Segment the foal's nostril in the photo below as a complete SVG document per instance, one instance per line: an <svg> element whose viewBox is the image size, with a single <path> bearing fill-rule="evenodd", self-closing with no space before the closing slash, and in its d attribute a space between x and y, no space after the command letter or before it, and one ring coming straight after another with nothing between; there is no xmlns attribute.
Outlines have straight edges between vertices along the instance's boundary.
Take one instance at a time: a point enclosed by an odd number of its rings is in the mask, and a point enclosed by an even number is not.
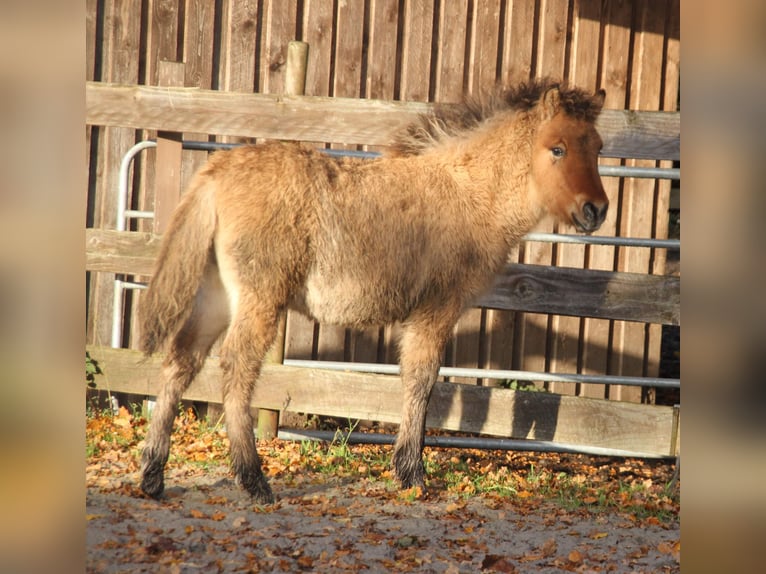
<svg viewBox="0 0 766 574"><path fill-rule="evenodd" d="M591 223L597 221L598 213L597 209L591 202L587 202L583 207L583 212L587 221Z"/></svg>
<svg viewBox="0 0 766 574"><path fill-rule="evenodd" d="M587 202L583 207L583 213L587 222L593 225L598 225L605 219L608 207L608 203L606 203L599 209L592 202Z"/></svg>

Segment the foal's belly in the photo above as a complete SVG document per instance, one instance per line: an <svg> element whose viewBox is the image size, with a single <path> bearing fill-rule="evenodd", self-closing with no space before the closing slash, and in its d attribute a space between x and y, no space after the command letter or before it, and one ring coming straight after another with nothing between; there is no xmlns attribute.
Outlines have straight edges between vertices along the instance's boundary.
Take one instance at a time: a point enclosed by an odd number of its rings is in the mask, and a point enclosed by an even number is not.
<svg viewBox="0 0 766 574"><path fill-rule="evenodd" d="M311 273L307 279L304 292L296 307L322 323L362 327L385 324L403 320L409 315L419 298L419 289L405 281L381 281L380 278L362 281L348 275L328 277L318 273Z"/></svg>

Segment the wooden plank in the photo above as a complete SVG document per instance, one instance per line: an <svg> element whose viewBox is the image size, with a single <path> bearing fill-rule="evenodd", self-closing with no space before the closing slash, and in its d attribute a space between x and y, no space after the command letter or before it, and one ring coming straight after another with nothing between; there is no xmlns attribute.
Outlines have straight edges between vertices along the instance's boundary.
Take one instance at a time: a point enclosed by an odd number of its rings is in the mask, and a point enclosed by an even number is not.
<svg viewBox="0 0 766 574"><path fill-rule="evenodd" d="M657 4L647 0L638 0L634 4L634 26L636 30L633 37L630 89L628 107L635 109L659 110L662 84L663 35L654 33L656 29L663 29L666 16L666 3ZM645 375L652 376L658 373L660 349L658 331L652 339L651 327L630 322L615 322L612 346L619 359L614 365L616 374L638 376ZM667 213L667 192L663 210L656 202L657 181L645 179L626 179L620 199L620 216L618 236L652 236L654 229L653 213L659 208ZM649 273L651 265L651 251L644 249L635 249L619 247L617 251L617 271ZM610 389L610 397L622 400L641 401L641 388L616 386ZM654 160L628 160L628 166L649 167L656 165ZM662 227L667 234L667 217ZM645 352L635 352L641 348Z"/></svg>
<svg viewBox="0 0 766 574"><path fill-rule="evenodd" d="M680 277L530 265L512 264L497 278L490 292L477 300L476 304L495 309L507 310L522 309L526 311L621 319L662 324L680 324ZM151 274L154 259L159 250L160 238L148 233L86 229L86 270L146 275Z"/></svg>
<svg viewBox="0 0 766 574"><path fill-rule="evenodd" d="M565 73L566 38L568 2L557 0L541 0L539 12L539 31L536 41L535 58L533 70L536 77L546 77L563 78ZM517 316L514 341L517 347L517 357L520 361L519 368L532 371L547 371L551 369L552 324L553 318L545 313L525 313ZM528 242L520 247L519 263L542 265L550 265L554 263L556 245L549 243ZM574 384L544 383L547 388L555 388L560 392L565 390L570 394L574 394ZM534 230L544 232L553 232L557 227L551 219L546 219Z"/></svg>
<svg viewBox="0 0 766 574"><path fill-rule="evenodd" d="M674 408L563 396L549 393L522 392L449 383L437 383L431 396L426 423L428 427L521 439L545 440L568 444L626 450L650 456L673 456ZM277 410L398 423L402 406L401 383L399 377L382 375L303 369L275 364L265 364L254 394L251 406ZM156 396L162 358L158 356L147 358L135 351L90 346L86 349L104 372L96 377L97 387L113 391ZM221 373L214 359L209 361L184 395L185 400L216 402L221 400Z"/></svg>
<svg viewBox="0 0 766 574"><path fill-rule="evenodd" d="M304 94L315 96L329 96L331 76L334 22L333 0L307 0L303 7L303 33L302 40L308 44L308 64L306 68L305 87ZM292 359L316 359L314 352L316 345L315 337L318 333L319 325L302 315L293 311L288 311L286 317L284 357ZM318 140L315 145L323 145L323 140Z"/></svg>
<svg viewBox="0 0 766 574"><path fill-rule="evenodd" d="M534 75L532 70L535 36L534 38L535 3L527 0L508 0L506 7L506 19L504 24L505 36L503 46L503 51L501 75L502 82L506 85L511 85L528 80Z"/></svg>
<svg viewBox="0 0 766 574"><path fill-rule="evenodd" d="M305 94L313 96L328 96L331 82L332 44L334 25L333 0L307 0L304 5L303 12L303 40L309 44L309 64L307 69L306 86Z"/></svg>
<svg viewBox="0 0 766 574"><path fill-rule="evenodd" d="M620 273L586 269L516 264L508 266L503 274L498 277L489 293L478 300L477 304L496 309L522 309L529 312L549 313L604 318L618 318L633 321L680 325L680 277L649 275L638 273Z"/></svg>
<svg viewBox="0 0 766 574"><path fill-rule="evenodd" d="M459 101L463 93L478 94L483 90L490 89L496 84L495 70L497 59L500 7L499 1L489 1L471 4L462 13L464 18L467 14L470 27L467 36L470 41L468 46L457 36L447 36L446 43L456 43L455 51L460 48L467 52L468 59L463 77L454 77L451 98ZM485 334L484 330L487 312L482 309L470 309L464 312L456 327L447 358L457 367L479 368L485 366L483 354ZM483 379L469 379L461 377L453 377L452 382L465 383L473 382L479 384L486 383Z"/></svg>
<svg viewBox="0 0 766 574"><path fill-rule="evenodd" d="M91 271L111 273L121 273L135 275L152 275L154 262L159 251L161 237L148 232L119 232L112 229L85 229L86 243L86 270Z"/></svg>
<svg viewBox="0 0 766 574"><path fill-rule="evenodd" d="M368 58L365 97L374 99L393 100L395 95L396 77L397 43L397 32L399 16L398 7L398 0L370 0L370 17L367 60Z"/></svg>
<svg viewBox="0 0 766 574"><path fill-rule="evenodd" d="M424 102L429 101L431 70L431 49L433 33L434 0L404 0L403 4L402 25L400 88L398 98L405 101L417 101Z"/></svg>
<svg viewBox="0 0 766 574"><path fill-rule="evenodd" d="M332 84L332 95L353 98L362 96L365 80L362 76L364 56L365 7L363 2L342 2L337 4L336 27L336 45L333 57L334 61ZM343 359L354 361L376 360L378 345L379 328L375 327L359 330L336 327L332 329L322 326L319 331L318 351L320 356L331 354L341 355L337 351L342 351ZM358 146L343 146L333 145L334 148L358 149ZM337 353L327 353L333 347Z"/></svg>
<svg viewBox="0 0 766 574"><path fill-rule="evenodd" d="M258 21L261 16L258 12L258 2L244 2L228 1L223 3L221 31L221 40L219 76L218 84L221 90L230 91L252 92L255 88L256 53ZM193 131L211 133L218 135L249 135L247 134L235 134L210 131L204 128L200 129L194 126L184 127L175 131ZM165 129L174 129L169 126Z"/></svg>
<svg viewBox="0 0 766 574"><path fill-rule="evenodd" d="M183 64L178 63L178 38L179 0L149 0L146 4L147 16L143 25L145 35L141 83L166 87L180 87L184 85ZM133 206L150 211L154 210L157 199L155 194L163 189L162 175L157 175L157 162L152 160L154 154L143 154L134 162L133 169L134 177L138 182L133 186L136 197L130 202ZM157 138L157 129L144 129L137 137L138 141ZM158 221L138 220L136 229L143 231L153 229L156 233L161 232L151 227ZM180 133L169 134L165 132L162 137L170 139L180 139ZM161 160L165 162L172 160L167 154L169 147L160 151L165 156ZM180 177L177 182L171 179L166 182L180 187ZM161 220L166 214L161 214ZM179 151L172 154L178 155Z"/></svg>
<svg viewBox="0 0 766 574"><path fill-rule="evenodd" d="M497 81L497 70L501 4L500 0L484 0L486 1L473 3L472 26L470 53L470 60L467 89L470 94L478 94L493 88Z"/></svg>
<svg viewBox="0 0 766 574"><path fill-rule="evenodd" d="M185 65L184 86L209 89L212 87L213 75L213 68L215 9L216 0L187 0L184 11L183 38L183 46L182 59ZM181 175L182 189L186 189L191 178L207 161L208 153L203 151L184 150L183 155L183 162ZM209 137L204 133L188 132L183 134L184 139L193 140L205 140Z"/></svg>
<svg viewBox="0 0 766 574"><path fill-rule="evenodd" d="M500 82L504 85L508 86L527 81L532 77L534 46L536 42L535 9L536 3L525 0L507 0L505 7L505 18L502 24L503 35L501 68L499 72ZM490 366L497 368L505 368L520 369L523 361L522 346L524 314L519 312L490 310L487 315L484 343ZM509 255L509 261L518 261L520 257L520 249L515 247Z"/></svg>
<svg viewBox="0 0 766 574"><path fill-rule="evenodd" d="M125 85L86 81L86 125L129 127L139 129L165 129L169 131L192 131L212 134L308 141L329 141L352 144L387 145L395 132L414 120L418 114L427 112L430 108L427 103L265 94L249 94L189 88L162 88L154 86ZM680 160L680 113L668 112L605 110L598 119L597 127L605 142L602 156Z"/></svg>
<svg viewBox="0 0 766 574"><path fill-rule="evenodd" d="M282 93L284 89L284 76L287 59L287 47L289 42L296 39L295 34L297 26L297 0L269 0L263 3L261 50L260 76L259 81L260 91L266 93Z"/></svg>
<svg viewBox="0 0 766 574"><path fill-rule="evenodd" d="M599 56L601 71L598 85L606 90L605 108L624 108L626 104L626 90L628 74L627 66L630 50L632 4L627 2L610 2L603 5L601 16L601 23L603 38L603 47ZM613 321L593 318L584 318L583 323L582 372L587 373L610 373L612 357L611 342ZM622 178L606 177L601 179L610 202L609 214L599 233L613 236L617 234L617 223L619 219L619 197L623 182ZM615 248L611 246L594 246L589 249L587 255L589 266L594 269L614 271ZM594 8L591 3L585 2L578 5L578 13ZM621 161L614 159L603 159L599 162L603 165L620 165ZM589 384L583 388L584 395L592 391ZM602 389L602 398L609 391L609 387ZM592 19L596 15L587 13L583 17ZM636 353L643 353L643 349L636 349Z"/></svg>
<svg viewBox="0 0 766 574"><path fill-rule="evenodd" d="M433 89L435 102L460 102L464 96L465 90L464 79L466 75L466 46L468 31L468 0L456 0L441 4L439 10L439 22L438 49L436 55L435 85Z"/></svg>

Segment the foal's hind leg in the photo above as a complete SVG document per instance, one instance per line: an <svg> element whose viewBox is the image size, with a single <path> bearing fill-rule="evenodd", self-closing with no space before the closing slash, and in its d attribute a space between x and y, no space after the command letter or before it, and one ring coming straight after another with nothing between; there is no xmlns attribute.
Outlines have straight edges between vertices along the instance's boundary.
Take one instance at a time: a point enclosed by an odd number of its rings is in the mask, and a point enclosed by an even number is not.
<svg viewBox="0 0 766 574"><path fill-rule="evenodd" d="M401 375L404 395L401 424L395 441L392 462L395 474L404 489L415 487L425 488L425 472L422 460L422 455L425 433L426 413L430 395L437 378L443 349L454 322L447 316L441 322L432 320L405 324L400 342L400 359Z"/></svg>
<svg viewBox="0 0 766 574"><path fill-rule="evenodd" d="M228 308L215 266L210 266L206 273L206 279L197 296L192 314L174 339L163 364L163 383L153 410L145 447L142 456L142 475L141 488L148 495L156 498L161 495L164 489L164 468L168 458L173 424L182 395L202 367L211 347L228 323Z"/></svg>
<svg viewBox="0 0 766 574"><path fill-rule="evenodd" d="M251 399L254 385L259 375L264 357L275 339L277 329L278 311L244 298L239 301L238 308L222 345L221 354L221 366L224 372L224 388L223 401L227 432L230 443L231 466L238 483L260 503L266 504L274 502L272 491L262 471L260 459L256 449L251 410Z"/></svg>

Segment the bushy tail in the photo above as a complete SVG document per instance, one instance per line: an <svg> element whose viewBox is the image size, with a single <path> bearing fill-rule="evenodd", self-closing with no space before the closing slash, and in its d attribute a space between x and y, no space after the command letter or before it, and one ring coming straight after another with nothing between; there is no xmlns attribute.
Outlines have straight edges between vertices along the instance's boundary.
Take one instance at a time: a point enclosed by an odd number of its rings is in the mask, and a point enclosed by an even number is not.
<svg viewBox="0 0 766 574"><path fill-rule="evenodd" d="M147 355L154 353L170 338L176 334L190 314L211 252L216 225L214 195L209 179L198 175L176 210L162 239L160 253L155 263L154 274L150 281L148 289L142 296L139 314L140 330L140 349Z"/></svg>

